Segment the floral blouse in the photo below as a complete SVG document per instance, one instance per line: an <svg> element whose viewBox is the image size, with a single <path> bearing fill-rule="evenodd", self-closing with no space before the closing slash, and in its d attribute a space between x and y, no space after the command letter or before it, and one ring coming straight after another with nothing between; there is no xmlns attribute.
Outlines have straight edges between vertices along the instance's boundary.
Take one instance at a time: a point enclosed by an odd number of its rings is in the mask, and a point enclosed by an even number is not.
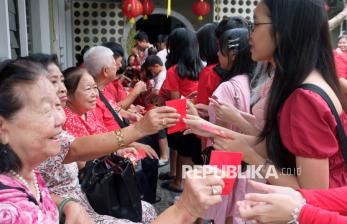
<svg viewBox="0 0 347 224"><path fill-rule="evenodd" d="M27 194L21 191L14 189L4 189L0 190L0 223L5 224L53 224L59 223L58 209L55 204L51 198L48 190L39 172L35 170L34 174L36 175L41 195L41 199L38 203L38 205L33 202L29 201ZM0 174L0 182L5 185L12 187L17 187L22 188L29 194L31 194L28 188L23 184L19 181L13 177L2 174Z"/></svg>
<svg viewBox="0 0 347 224"><path fill-rule="evenodd" d="M50 192L55 194L61 197L71 197L79 201L79 202L86 210L89 215L93 220L97 224L129 224L134 223L128 220L124 219L120 219L110 216L97 214L93 209L88 201L86 194L82 190L79 184L78 177L78 170L77 163L75 162L68 164L62 164L70 148L71 143L73 142L75 138L67 132L63 131L58 138L60 138L61 150L59 154L50 158L42 163L39 167L43 177ZM156 214L155 210L151 204L142 201L142 223L150 223L156 218ZM42 222L46 224L48 222Z"/></svg>

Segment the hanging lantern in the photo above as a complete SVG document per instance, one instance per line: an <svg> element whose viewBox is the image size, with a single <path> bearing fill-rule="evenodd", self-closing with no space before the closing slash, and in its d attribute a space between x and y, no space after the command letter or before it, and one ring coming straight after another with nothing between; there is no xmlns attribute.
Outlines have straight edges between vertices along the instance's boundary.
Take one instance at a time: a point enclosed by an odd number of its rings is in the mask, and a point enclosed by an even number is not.
<svg viewBox="0 0 347 224"><path fill-rule="evenodd" d="M193 3L192 8L193 13L198 16L198 20L202 20L203 18L203 16L207 15L210 11L210 5L209 3L204 1L205 0L198 0L198 1Z"/></svg>
<svg viewBox="0 0 347 224"><path fill-rule="evenodd" d="M154 12L155 7L152 1L150 0L142 0L143 9L143 13L142 13L144 17L144 20L147 20L149 15L152 14L153 10Z"/></svg>
<svg viewBox="0 0 347 224"><path fill-rule="evenodd" d="M138 0L124 0L123 3L122 8L123 14L127 16L129 18L129 22L132 24L136 23L135 22L135 17L136 17L142 14L143 10L143 8L142 3Z"/></svg>

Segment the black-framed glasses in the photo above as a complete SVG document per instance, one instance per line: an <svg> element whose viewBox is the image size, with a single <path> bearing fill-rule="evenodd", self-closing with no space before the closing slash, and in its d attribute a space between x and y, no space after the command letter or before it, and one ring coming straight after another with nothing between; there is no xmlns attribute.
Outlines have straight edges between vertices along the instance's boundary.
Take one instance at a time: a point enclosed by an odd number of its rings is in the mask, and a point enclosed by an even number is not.
<svg viewBox="0 0 347 224"><path fill-rule="evenodd" d="M273 23L271 22L258 22L260 23L256 22L249 22L248 25L249 31L252 32L253 32L256 26L263 25L269 25Z"/></svg>

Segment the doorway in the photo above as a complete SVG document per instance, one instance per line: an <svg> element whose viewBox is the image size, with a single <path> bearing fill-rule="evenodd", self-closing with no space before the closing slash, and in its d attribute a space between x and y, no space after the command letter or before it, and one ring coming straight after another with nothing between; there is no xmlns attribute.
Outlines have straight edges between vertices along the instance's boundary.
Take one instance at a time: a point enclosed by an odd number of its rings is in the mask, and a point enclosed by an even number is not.
<svg viewBox="0 0 347 224"><path fill-rule="evenodd" d="M147 20L142 19L144 18L139 19L136 23L136 30L140 30L146 32L149 38L149 42L153 44L154 43L156 43L158 35L161 34L170 34L170 33L173 29L182 27L186 27L181 21L176 18L172 16L168 17L164 14L154 14L149 16Z"/></svg>

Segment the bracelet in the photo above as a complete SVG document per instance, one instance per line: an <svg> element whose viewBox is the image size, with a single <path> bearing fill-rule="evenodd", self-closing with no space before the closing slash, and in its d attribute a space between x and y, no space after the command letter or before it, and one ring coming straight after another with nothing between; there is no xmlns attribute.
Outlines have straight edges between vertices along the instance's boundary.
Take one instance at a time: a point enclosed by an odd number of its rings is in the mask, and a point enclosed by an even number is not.
<svg viewBox="0 0 347 224"><path fill-rule="evenodd" d="M118 143L118 147L119 149L125 147L124 137L120 128L119 130L117 130L114 132L116 136Z"/></svg>
<svg viewBox="0 0 347 224"><path fill-rule="evenodd" d="M303 207L306 203L306 201L303 197L299 205L295 208L291 214L292 218L293 219L289 221L288 224L299 224L299 221L300 213Z"/></svg>
<svg viewBox="0 0 347 224"><path fill-rule="evenodd" d="M60 203L58 207L59 217L60 220L63 220L65 217L63 213L63 209L65 205L69 202L74 201L74 202L78 202L79 201L75 199L70 197L66 197L68 198L64 198L62 202Z"/></svg>
<svg viewBox="0 0 347 224"><path fill-rule="evenodd" d="M269 165L273 165L272 161L268 159L267 158L261 168L260 172L262 173L260 174L265 174L264 176L266 176L266 173L267 169L266 171L265 168L268 168Z"/></svg>

